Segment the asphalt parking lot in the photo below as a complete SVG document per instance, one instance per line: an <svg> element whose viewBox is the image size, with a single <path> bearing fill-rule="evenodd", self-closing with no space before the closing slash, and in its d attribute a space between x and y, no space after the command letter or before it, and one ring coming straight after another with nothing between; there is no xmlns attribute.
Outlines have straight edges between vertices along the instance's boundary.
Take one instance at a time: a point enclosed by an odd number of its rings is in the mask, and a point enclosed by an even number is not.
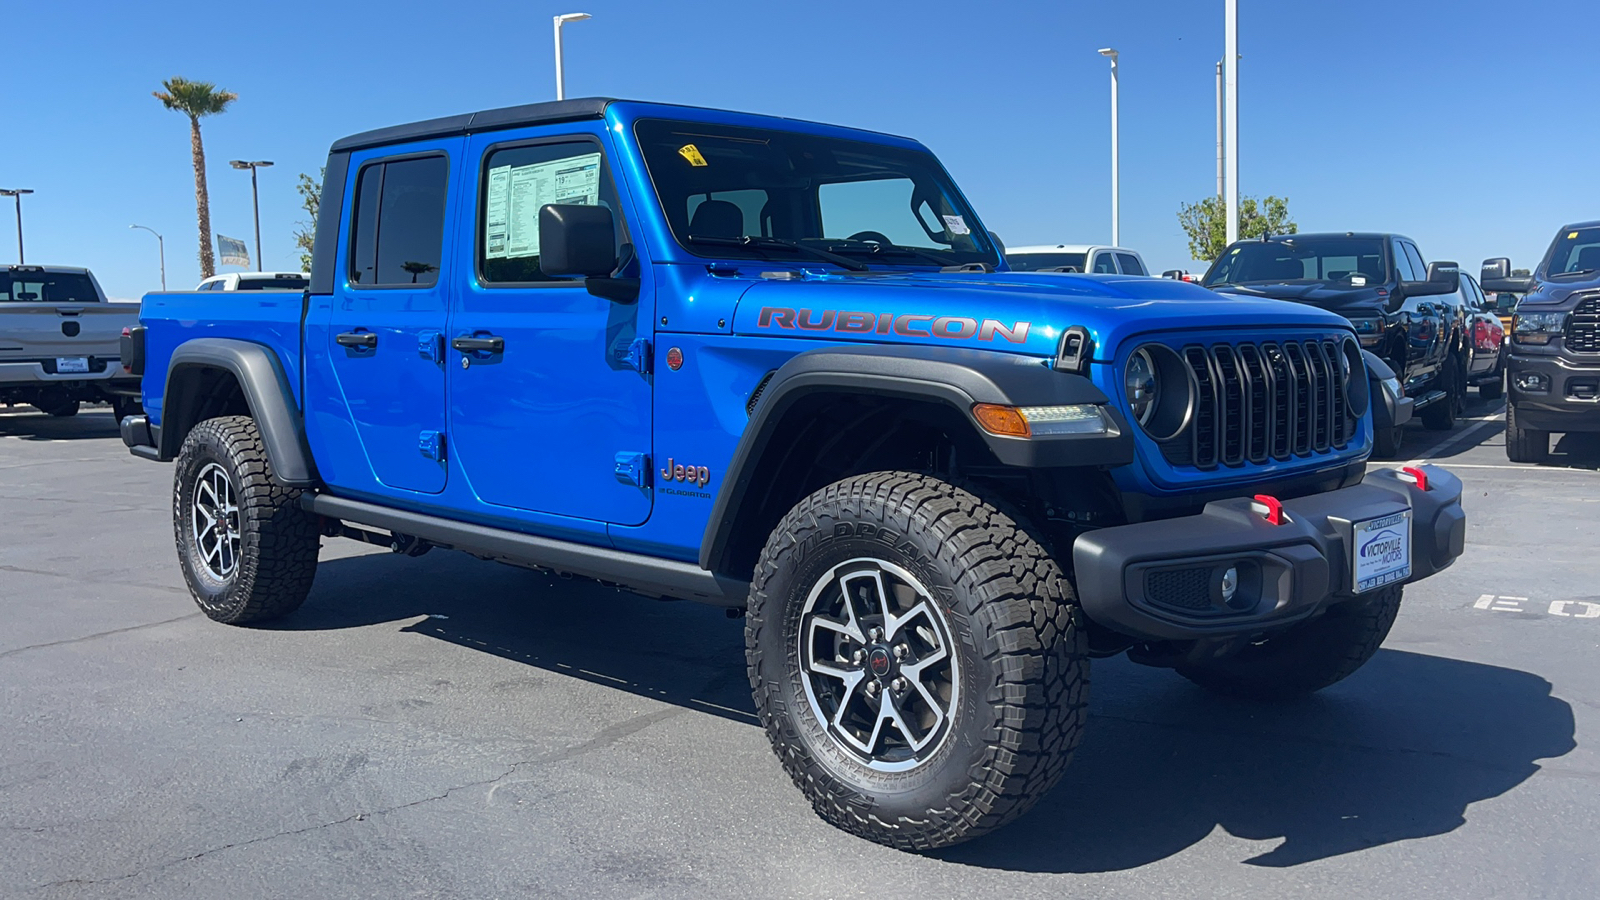
<svg viewBox="0 0 1600 900"><path fill-rule="evenodd" d="M1506 463L1501 405L1470 402L1467 422L1445 436L1411 427L1405 456L1452 465L1467 484L1468 552L1453 569L1408 589L1399 621L1381 653L1356 676L1304 702L1273 708L1216 699L1169 673L1115 660L1095 663L1090 732L1061 785L1024 819L987 838L925 858L858 841L820 822L783 775L754 719L743 670L742 625L712 608L650 600L439 551L413 560L347 541L328 541L310 601L285 622L259 630L215 626L194 609L175 562L170 527L170 468L129 457L106 411L64 420L0 412L0 592L7 614L0 645L0 895L19 897L806 897L1492 897L1594 897L1599 880L1600 758L1593 730L1600 727L1600 439L1566 436L1547 467Z"/></svg>

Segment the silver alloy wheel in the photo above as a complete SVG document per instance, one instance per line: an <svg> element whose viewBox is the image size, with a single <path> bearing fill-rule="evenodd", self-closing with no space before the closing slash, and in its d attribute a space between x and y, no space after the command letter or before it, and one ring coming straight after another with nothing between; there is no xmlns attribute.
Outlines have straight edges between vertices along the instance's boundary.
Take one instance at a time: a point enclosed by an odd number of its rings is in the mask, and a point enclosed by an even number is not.
<svg viewBox="0 0 1600 900"><path fill-rule="evenodd" d="M832 567L817 582L808 595L800 620L798 652L806 694L815 716L835 742L869 768L889 773L914 769L936 753L950 733L950 718L959 701L959 665L945 614L930 592L911 573L887 561L858 557Z"/></svg>
<svg viewBox="0 0 1600 900"><path fill-rule="evenodd" d="M200 472L196 479L192 500L192 533L202 564L210 575L220 581L226 581L238 568L241 539L236 495L227 471L216 463L209 463Z"/></svg>

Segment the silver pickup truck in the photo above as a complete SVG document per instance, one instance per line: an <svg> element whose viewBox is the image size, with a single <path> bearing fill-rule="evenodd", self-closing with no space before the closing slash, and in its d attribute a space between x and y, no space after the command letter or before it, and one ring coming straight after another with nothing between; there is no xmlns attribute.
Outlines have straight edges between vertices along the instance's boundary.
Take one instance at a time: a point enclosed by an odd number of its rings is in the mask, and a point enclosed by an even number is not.
<svg viewBox="0 0 1600 900"><path fill-rule="evenodd" d="M138 325L138 304L110 303L88 269L56 266L8 265L0 268L0 402L10 405L27 403L52 416L73 416L84 402L109 402L117 419L139 412L139 377L125 371L120 361L120 340L124 328Z"/></svg>

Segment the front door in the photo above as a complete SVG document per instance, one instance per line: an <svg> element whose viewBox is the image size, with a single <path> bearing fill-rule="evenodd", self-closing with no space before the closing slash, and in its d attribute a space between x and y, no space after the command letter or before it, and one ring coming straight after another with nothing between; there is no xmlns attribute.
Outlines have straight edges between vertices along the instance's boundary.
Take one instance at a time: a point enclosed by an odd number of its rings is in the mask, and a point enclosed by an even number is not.
<svg viewBox="0 0 1600 900"><path fill-rule="evenodd" d="M363 462L380 486L426 493L440 493L446 484L444 337L448 311L446 258L451 183L464 139L457 138L407 147L402 155L387 147L383 156L351 159L350 242L342 249L343 269L336 285L325 332L306 339L323 341L336 384L359 444L359 459L348 446L333 456L345 463L333 482L350 487L374 487L361 470Z"/></svg>
<svg viewBox="0 0 1600 900"><path fill-rule="evenodd" d="M626 217L607 164L601 128L554 137L501 132L470 137L467 152L476 198L472 228L463 220L460 259L471 271L453 305L449 331L451 449L473 492L485 504L627 525L642 524L650 514L651 389L645 340L651 333L649 297L624 304L588 294L580 280L552 280L539 271L538 209L547 204L605 204L616 215L618 248L626 241Z"/></svg>

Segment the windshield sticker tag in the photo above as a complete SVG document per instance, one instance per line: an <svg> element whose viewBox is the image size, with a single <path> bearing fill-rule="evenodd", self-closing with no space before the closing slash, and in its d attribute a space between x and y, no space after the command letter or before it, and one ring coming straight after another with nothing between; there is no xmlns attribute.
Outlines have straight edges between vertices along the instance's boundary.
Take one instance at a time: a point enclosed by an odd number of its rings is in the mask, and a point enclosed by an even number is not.
<svg viewBox="0 0 1600 900"><path fill-rule="evenodd" d="M708 163L695 145L691 143L683 146L679 148L678 153L689 162L692 167L706 167Z"/></svg>
<svg viewBox="0 0 1600 900"><path fill-rule="evenodd" d="M1578 238L1578 232L1574 231L1567 235L1567 239L1574 240Z"/></svg>
<svg viewBox="0 0 1600 900"><path fill-rule="evenodd" d="M1352 275L1350 278L1351 285L1356 287L1365 286L1367 282L1365 275Z"/></svg>
<svg viewBox="0 0 1600 900"><path fill-rule="evenodd" d="M950 234L955 235L966 235L970 233L963 217L959 215L944 215L942 218Z"/></svg>

